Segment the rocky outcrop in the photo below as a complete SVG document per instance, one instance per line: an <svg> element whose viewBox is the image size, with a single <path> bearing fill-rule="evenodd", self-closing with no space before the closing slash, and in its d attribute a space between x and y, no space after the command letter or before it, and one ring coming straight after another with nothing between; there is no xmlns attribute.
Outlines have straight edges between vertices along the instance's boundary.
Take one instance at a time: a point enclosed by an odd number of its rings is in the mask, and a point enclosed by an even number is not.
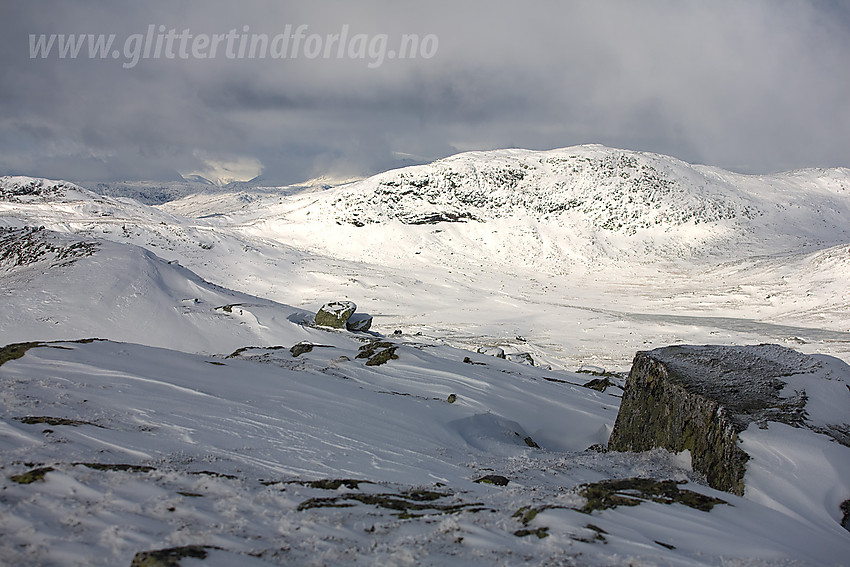
<svg viewBox="0 0 850 567"><path fill-rule="evenodd" d="M816 359L776 345L740 346L673 346L637 353L627 380L623 401L609 443L609 449L617 451L643 451L659 447L675 452L690 451L694 469L704 474L711 487L740 495L744 492L744 477L749 456L739 447L738 435L754 422L780 421L796 427L806 426L806 391L799 391L782 398L787 377L815 372L819 367Z"/></svg>

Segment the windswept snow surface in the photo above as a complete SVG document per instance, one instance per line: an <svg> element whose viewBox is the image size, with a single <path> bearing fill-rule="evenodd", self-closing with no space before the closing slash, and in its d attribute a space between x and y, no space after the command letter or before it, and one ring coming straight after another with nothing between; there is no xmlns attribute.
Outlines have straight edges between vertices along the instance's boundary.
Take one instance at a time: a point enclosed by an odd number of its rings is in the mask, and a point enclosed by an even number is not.
<svg viewBox="0 0 850 567"><path fill-rule="evenodd" d="M682 460L661 451L637 455L585 451L590 444L605 442L616 413L616 397L573 385L582 375L553 372L477 354L473 364L461 361L470 354L428 342L398 341L398 359L372 368L356 357L362 341L350 334L313 331L329 345L294 358L287 350L249 349L232 358L206 357L124 343L104 342L43 344L2 365L2 503L0 557L14 565L127 565L137 551L187 545L216 546L230 564L396 564L739 565L842 565L850 552L850 536L831 515L835 498L849 495L846 479L829 477L834 493L820 501L825 485L818 476L786 493L789 474L758 478L756 498L740 498L703 487ZM639 476L682 481L679 487L724 500L710 511L654 502L589 513L577 511L586 502L579 492L582 483ZM798 433L772 430L773 440L794 463L816 449L797 439ZM20 485L11 478L50 467L39 481ZM492 473L511 479L507 487L473 482ZM827 462L841 466L850 450L845 450ZM75 426L47 422L46 417L74 420ZM346 479L348 484L308 484L313 481ZM540 448L529 447L523 438L530 437ZM522 516L531 507L537 516Z"/></svg>
<svg viewBox="0 0 850 567"><path fill-rule="evenodd" d="M825 437L776 424L743 432L743 443L754 456L744 499L705 488L682 455L601 453L587 448L606 444L619 404L619 387L601 393L580 386L594 377L571 370L624 371L637 351L675 343L720 344L776 343L850 362L850 222L850 170L809 170L766 176L744 176L651 154L584 146L544 152L517 150L468 153L334 187L315 183L278 189L243 186L184 196L186 189L140 184L149 206L127 198L97 194L71 183L19 177L0 177L0 345L36 341L20 358L10 357L0 365L0 562L24 565L128 565L138 551L196 544L208 546L206 564L291 564L842 565L850 555L850 534L840 526L840 503L849 498L847 449ZM688 481L679 487L725 500L710 511L654 502L584 514L580 484L635 476ZM375 319L370 333L329 332L308 324L321 304L350 299ZM846 414L846 372L837 359L834 387L810 390L824 421ZM393 343L385 364L366 366L362 348L379 339ZM508 477L507 487L472 482L488 474ZM296 357L288 349L300 341L318 345ZM95 336L110 341L66 342Z"/></svg>

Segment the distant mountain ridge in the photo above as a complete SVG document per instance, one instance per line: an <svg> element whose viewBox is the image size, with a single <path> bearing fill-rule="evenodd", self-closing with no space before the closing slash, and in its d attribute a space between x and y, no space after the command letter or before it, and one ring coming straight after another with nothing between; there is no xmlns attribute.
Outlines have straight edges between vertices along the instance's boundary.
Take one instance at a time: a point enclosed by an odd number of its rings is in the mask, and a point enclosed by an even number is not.
<svg viewBox="0 0 850 567"><path fill-rule="evenodd" d="M758 178L767 180L763 189L769 190L772 177L779 184L792 173L769 176L745 176L709 167L691 165L669 156L608 148L592 145L547 151L509 150L463 153L421 166L412 166L379 174L341 189L332 203L338 220L356 224L398 220L406 224L419 224L430 217L439 221L460 221L503 217L521 210L549 219L579 214L601 229L629 234L656 226L670 227L738 219L751 219L772 212L757 198L765 196L741 190L741 180ZM843 207L849 204L850 170L834 169L832 180L824 185L835 190L836 197L843 195ZM811 176L822 170L811 170Z"/></svg>
<svg viewBox="0 0 850 567"><path fill-rule="evenodd" d="M258 236L264 230L284 238L301 238L310 226L315 236L344 233L340 238L321 238L302 244L320 247L326 253L370 261L388 262L400 260L408 249L431 250L434 259L454 255L496 260L512 265L519 263L554 273L572 272L573 268L623 260L641 263L688 258L715 261L757 256L816 251L850 241L850 169L804 170L768 175L743 175L708 166L691 165L668 156L591 145L545 151L507 150L462 153L424 165L404 167L306 196L301 200L254 216ZM363 239L383 245L364 247L357 244Z"/></svg>

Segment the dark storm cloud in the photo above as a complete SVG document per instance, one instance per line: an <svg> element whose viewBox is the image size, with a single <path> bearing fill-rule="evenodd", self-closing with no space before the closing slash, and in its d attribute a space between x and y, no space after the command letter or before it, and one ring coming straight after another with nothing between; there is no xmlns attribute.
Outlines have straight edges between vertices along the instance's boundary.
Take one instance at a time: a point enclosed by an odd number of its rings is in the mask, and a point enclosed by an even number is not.
<svg viewBox="0 0 850 567"><path fill-rule="evenodd" d="M399 164L399 156L430 160L463 150L515 146L542 149L589 142L666 153L690 161L755 172L811 166L850 166L850 79L845 67L850 48L850 11L841 2L811 1L691 2L658 0L650 2L419 3L271 2L32 2L0 7L0 172L78 179L169 178L221 164L262 164L264 178L277 182L297 181L320 173L367 173ZM382 59L356 49L337 59L338 50L328 48L329 57L228 59L221 50L215 58L131 59L124 42L134 34L145 34L151 25L209 35L228 32L279 35L287 26L306 25L302 46L310 34L362 34L378 48L382 34L388 36ZM30 59L29 34L116 34L117 58ZM437 37L438 48L431 58L391 59L385 51L396 48L403 33Z"/></svg>

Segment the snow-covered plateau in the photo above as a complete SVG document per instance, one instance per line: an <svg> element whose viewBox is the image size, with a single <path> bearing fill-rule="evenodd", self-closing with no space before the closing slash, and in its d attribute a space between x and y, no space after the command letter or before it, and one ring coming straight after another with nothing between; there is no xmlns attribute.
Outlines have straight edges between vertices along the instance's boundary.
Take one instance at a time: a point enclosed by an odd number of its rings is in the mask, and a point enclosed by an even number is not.
<svg viewBox="0 0 850 567"><path fill-rule="evenodd" d="M0 565L612 565L727 566L850 565L850 457L850 448L828 435L778 422L752 423L740 437L749 456L743 497L711 489L685 453L606 451L634 353L672 344L777 344L797 350L818 368L817 379L787 378L789 394L805 397L808 423L850 427L850 169L821 169L748 176L656 155L592 145L548 151L506 150L463 154L338 185L323 183L278 187L140 183L90 186L26 177L0 178ZM351 301L374 321L365 333L318 327L312 316L331 301Z"/></svg>

